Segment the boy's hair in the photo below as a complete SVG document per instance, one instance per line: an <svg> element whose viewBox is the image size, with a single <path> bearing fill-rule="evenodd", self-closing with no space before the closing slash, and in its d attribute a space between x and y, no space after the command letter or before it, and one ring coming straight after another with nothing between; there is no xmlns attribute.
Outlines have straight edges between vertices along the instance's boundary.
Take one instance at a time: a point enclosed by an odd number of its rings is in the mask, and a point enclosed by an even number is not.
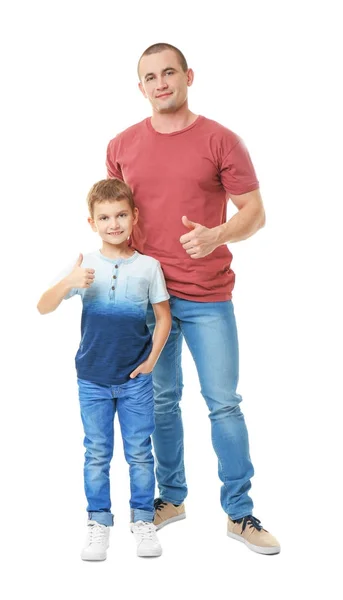
<svg viewBox="0 0 343 600"><path fill-rule="evenodd" d="M156 44L149 46L143 53L139 59L137 68L139 79L140 77L139 68L141 59L145 56L161 52L165 50L171 50L175 52L179 60L181 67L185 73L188 69L188 65L185 57L181 51L173 45L166 43L156 43Z"/></svg>
<svg viewBox="0 0 343 600"><path fill-rule="evenodd" d="M132 192L129 186L122 181L116 178L102 180L94 184L87 195L87 202L90 215L93 219L94 213L94 204L106 201L116 201L124 199L127 200L132 211L134 210L135 206Z"/></svg>

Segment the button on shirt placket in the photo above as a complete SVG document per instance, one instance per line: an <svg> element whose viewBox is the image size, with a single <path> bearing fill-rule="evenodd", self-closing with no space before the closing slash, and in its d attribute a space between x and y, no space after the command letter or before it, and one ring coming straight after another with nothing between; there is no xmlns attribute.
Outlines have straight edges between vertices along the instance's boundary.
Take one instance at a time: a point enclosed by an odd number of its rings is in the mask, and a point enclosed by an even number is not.
<svg viewBox="0 0 343 600"><path fill-rule="evenodd" d="M111 285L110 289L109 294L110 299L113 300L115 299L115 292L117 281L117 277L119 265L117 264L114 265L114 270L112 276Z"/></svg>

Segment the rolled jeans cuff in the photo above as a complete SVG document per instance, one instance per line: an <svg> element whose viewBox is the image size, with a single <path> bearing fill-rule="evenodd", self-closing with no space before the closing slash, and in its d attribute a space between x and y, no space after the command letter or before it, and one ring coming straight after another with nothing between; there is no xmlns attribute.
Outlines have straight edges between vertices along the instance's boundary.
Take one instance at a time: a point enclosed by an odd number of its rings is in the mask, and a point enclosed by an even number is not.
<svg viewBox="0 0 343 600"><path fill-rule="evenodd" d="M152 522L153 522L154 518L154 511L150 511L138 509L131 509L130 514L130 518L132 523L136 523L137 521Z"/></svg>
<svg viewBox="0 0 343 600"><path fill-rule="evenodd" d="M93 520L102 525L109 526L113 526L113 516L111 512L91 511L93 512L88 512L88 518L89 520Z"/></svg>

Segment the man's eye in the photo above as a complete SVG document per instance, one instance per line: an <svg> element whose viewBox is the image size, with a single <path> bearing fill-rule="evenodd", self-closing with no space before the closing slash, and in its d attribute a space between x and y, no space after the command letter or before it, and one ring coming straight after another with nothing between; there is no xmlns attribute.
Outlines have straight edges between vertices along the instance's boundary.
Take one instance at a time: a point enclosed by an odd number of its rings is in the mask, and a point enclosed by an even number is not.
<svg viewBox="0 0 343 600"><path fill-rule="evenodd" d="M100 217L100 220L106 220L109 218L105 216L102 217Z"/></svg>
<svg viewBox="0 0 343 600"><path fill-rule="evenodd" d="M146 78L146 82L148 82L152 80L153 78L154 77L150 76Z"/></svg>
<svg viewBox="0 0 343 600"><path fill-rule="evenodd" d="M167 71L166 73L167 75L171 75L175 72L171 71Z"/></svg>

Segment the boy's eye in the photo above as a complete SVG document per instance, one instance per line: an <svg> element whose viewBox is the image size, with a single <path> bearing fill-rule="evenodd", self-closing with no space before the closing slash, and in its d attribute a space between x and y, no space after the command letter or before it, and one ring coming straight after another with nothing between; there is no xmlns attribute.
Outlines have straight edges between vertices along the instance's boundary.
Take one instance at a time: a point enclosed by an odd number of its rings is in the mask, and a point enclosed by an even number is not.
<svg viewBox="0 0 343 600"><path fill-rule="evenodd" d="M100 217L100 220L106 220L109 218L107 216L104 216Z"/></svg>

